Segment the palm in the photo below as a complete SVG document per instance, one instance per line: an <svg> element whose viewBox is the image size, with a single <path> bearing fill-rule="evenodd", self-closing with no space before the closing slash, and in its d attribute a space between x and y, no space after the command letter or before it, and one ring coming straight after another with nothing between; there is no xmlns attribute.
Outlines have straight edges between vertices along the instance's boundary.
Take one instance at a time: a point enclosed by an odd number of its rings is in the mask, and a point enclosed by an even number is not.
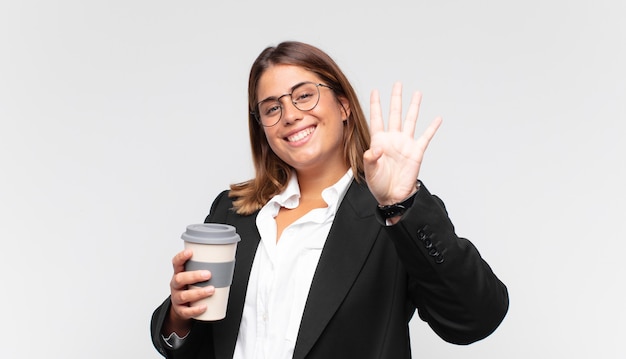
<svg viewBox="0 0 626 359"><path fill-rule="evenodd" d="M403 125L402 120L402 88L400 83L396 83L393 87L388 127L387 131L385 131L378 91L373 91L370 101L371 111L371 129L372 135L370 148L364 155L364 167L367 184L375 197L380 204L389 204L397 202L408 196L414 189L426 148L440 125L442 121L440 117L436 118L420 138L414 139L414 133L418 115L421 98L421 94L414 93Z"/></svg>

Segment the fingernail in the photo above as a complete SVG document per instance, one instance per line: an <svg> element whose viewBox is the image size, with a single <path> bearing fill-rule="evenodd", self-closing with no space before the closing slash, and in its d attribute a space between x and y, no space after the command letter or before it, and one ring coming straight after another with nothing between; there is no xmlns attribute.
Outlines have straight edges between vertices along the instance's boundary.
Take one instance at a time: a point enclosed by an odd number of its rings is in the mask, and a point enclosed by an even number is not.
<svg viewBox="0 0 626 359"><path fill-rule="evenodd" d="M209 278L211 274L210 271L202 271L201 275L203 279L204 278L207 279Z"/></svg>

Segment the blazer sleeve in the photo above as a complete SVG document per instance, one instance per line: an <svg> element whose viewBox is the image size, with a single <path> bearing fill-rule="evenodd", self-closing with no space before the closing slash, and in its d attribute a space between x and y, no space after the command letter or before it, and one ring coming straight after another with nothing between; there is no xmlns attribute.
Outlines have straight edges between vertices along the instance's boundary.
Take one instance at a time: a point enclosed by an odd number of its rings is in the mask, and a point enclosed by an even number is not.
<svg viewBox="0 0 626 359"><path fill-rule="evenodd" d="M507 288L496 276L471 242L457 236L443 203L438 197L430 194L426 187L422 184L411 207L395 225L383 227L385 231L396 247L397 252L409 275L409 292L421 318L444 340L456 344L469 344L487 337L500 325L508 309L509 301Z"/></svg>
<svg viewBox="0 0 626 359"><path fill-rule="evenodd" d="M154 312L151 321L151 330L152 340L155 347L160 354L169 359L206 359L214 358L212 339L212 327L209 323L194 321L190 332L184 340L179 348L173 349L166 345L161 335L161 330L163 326L165 317L169 312L171 303L169 296Z"/></svg>

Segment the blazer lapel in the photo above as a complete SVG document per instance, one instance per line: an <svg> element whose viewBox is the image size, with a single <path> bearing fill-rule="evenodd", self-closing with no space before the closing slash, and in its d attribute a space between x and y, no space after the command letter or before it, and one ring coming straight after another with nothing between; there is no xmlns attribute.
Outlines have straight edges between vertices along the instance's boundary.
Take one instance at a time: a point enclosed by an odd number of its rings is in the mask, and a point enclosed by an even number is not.
<svg viewBox="0 0 626 359"><path fill-rule="evenodd" d="M344 198L338 210L320 258L309 293L295 347L293 358L298 359L304 358L311 349L338 308L350 289L366 259L377 237L380 226L374 217L375 200L367 188L365 184L359 184L353 181Z"/></svg>
<svg viewBox="0 0 626 359"><path fill-rule="evenodd" d="M215 323L213 330L214 345L216 358L221 359L227 359L233 357L235 347L242 315L248 282L252 265L260 239L260 235L256 226L256 214L243 217L234 216L225 222L235 227L242 240L238 243L236 259L236 265L234 274L233 283L230 289L226 319Z"/></svg>

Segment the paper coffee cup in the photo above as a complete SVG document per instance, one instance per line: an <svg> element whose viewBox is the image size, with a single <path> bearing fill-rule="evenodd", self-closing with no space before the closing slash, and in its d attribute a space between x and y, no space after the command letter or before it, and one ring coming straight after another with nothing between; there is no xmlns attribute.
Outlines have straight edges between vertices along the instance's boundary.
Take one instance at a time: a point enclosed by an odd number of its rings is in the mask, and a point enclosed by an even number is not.
<svg viewBox="0 0 626 359"><path fill-rule="evenodd" d="M204 313L193 318L200 320L207 321L221 320L225 317L230 288L234 271L236 248L240 238L233 226L215 223L189 224L181 237L184 241L184 249L190 249L193 253L192 257L185 263L185 271L202 270L210 270L211 278L207 281L196 283L189 288L205 287L210 285L215 287L214 295L189 304L193 307L204 304L208 307Z"/></svg>

